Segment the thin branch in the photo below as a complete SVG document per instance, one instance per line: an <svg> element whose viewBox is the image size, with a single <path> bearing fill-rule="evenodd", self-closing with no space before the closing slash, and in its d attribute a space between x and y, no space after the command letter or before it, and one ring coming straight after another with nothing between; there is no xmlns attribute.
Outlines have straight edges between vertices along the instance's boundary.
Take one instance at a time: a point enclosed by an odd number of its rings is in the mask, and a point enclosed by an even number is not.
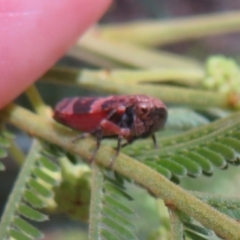
<svg viewBox="0 0 240 240"><path fill-rule="evenodd" d="M183 18L178 18L169 20L155 21L149 21L135 22L124 24L117 24L105 26L100 27L98 34L108 38L140 44L147 46L158 45L162 45L181 41L183 40L194 39L207 36L219 34L223 34L240 31L240 11L231 11L222 13L208 14L199 16L195 16Z"/></svg>
<svg viewBox="0 0 240 240"><path fill-rule="evenodd" d="M99 219L100 221L99 217L101 214L101 208L102 210L101 203L102 197L101 197L103 193L102 190L104 180L102 171L101 171L100 167L93 163L92 166L92 182L91 199L90 206L89 233L89 239L91 240L95 240L99 239L99 232L100 228L99 223L100 225Z"/></svg>
<svg viewBox="0 0 240 240"><path fill-rule="evenodd" d="M150 49L148 49L128 43L125 43L102 38L99 34L94 32L89 32L82 37L77 44L77 46L85 51L88 51L95 54L121 63L130 67L141 68L160 68L158 67L167 68L165 67L172 68L173 66L177 67L188 68L201 68L201 63L193 59L175 54L162 51L158 51Z"/></svg>
<svg viewBox="0 0 240 240"><path fill-rule="evenodd" d="M201 201L150 168L131 158L121 153L114 165L114 170L131 179L147 189L155 195L163 199L165 203L170 204L186 214L194 218L205 226L215 231L221 237L233 240L240 240L240 227L239 223L216 210ZM89 159L91 156L91 148L95 146L95 141L90 139L82 140L75 144L71 141L79 134L58 124L48 119L43 118L32 113L18 106L11 104L2 111L1 114L11 124L33 135L44 139L60 146L72 153L79 155L85 159ZM114 153L114 150L104 146L102 146L95 158L96 163L108 167L111 161L111 157Z"/></svg>
<svg viewBox="0 0 240 240"><path fill-rule="evenodd" d="M31 85L25 92L26 95L34 109L37 113L43 116L50 117L51 115L51 109L45 105L45 104L41 96L35 86L36 85Z"/></svg>
<svg viewBox="0 0 240 240"><path fill-rule="evenodd" d="M120 68L125 66L126 68L126 65L120 63L109 59L106 57L100 56L87 50L74 46L67 52L67 56L74 58L81 61L84 61L84 63L88 63L92 65L100 67L109 69L114 68Z"/></svg>
<svg viewBox="0 0 240 240"><path fill-rule="evenodd" d="M3 128L7 133L5 137L6 137L10 144L9 143L8 150L10 154L15 160L18 165L22 165L25 160L25 155L21 149L19 148L15 142L14 137L14 135L9 135L5 128L4 126Z"/></svg>
<svg viewBox="0 0 240 240"><path fill-rule="evenodd" d="M153 83L170 82L188 86L192 87L196 87L200 86L203 80L204 76L204 70L199 68L200 69L192 69L170 68L165 69L161 68L143 70L139 70L134 69L130 70L126 69L99 70L80 69L76 68L62 67L54 67L47 72L42 78L45 79L54 80L56 77L56 80L63 81L68 84L72 84L76 83L78 78L87 79L93 79L96 81L108 81L119 82L124 81L130 84Z"/></svg>
<svg viewBox="0 0 240 240"><path fill-rule="evenodd" d="M171 239L174 240L184 240L184 231L183 224L179 218L178 214L177 213L177 212L170 208L168 208L169 212L170 219L171 225L171 232L172 234Z"/></svg>
<svg viewBox="0 0 240 240"><path fill-rule="evenodd" d="M18 145L12 140L10 145L8 149L10 154L14 159L18 165L22 165L23 164L25 160L25 156L21 149L19 149Z"/></svg>
<svg viewBox="0 0 240 240"><path fill-rule="evenodd" d="M82 87L94 90L94 89L104 91L108 93L114 94L146 94L151 95L155 97L161 98L164 102L171 103L188 105L200 108L208 107L231 108L237 106L240 99L234 103L235 104L231 106L229 97L226 94L208 91L198 90L180 87L173 87L164 85L136 84L131 84L131 82L124 78L121 79L121 82L119 79L111 78L111 80L105 77L105 74L93 75L93 73L87 70L81 71L74 69L58 68L54 68L44 75L43 79L51 81L56 81L59 83L72 83L79 84L80 87Z"/></svg>

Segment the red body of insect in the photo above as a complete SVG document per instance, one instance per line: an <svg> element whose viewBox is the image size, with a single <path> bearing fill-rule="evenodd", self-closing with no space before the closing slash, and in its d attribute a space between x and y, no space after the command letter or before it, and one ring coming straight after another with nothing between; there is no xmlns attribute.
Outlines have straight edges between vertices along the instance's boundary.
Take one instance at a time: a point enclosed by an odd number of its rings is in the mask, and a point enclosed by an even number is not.
<svg viewBox="0 0 240 240"><path fill-rule="evenodd" d="M116 157L121 147L133 142L135 140L139 138L145 138L151 136L153 140L156 148L156 141L154 133L163 127L167 118L167 110L164 104L159 100L155 98L143 95L128 95L124 96L92 97L83 97L65 98L56 105L54 113L54 119L59 122L74 129L76 129L80 131L89 133L97 137L97 148L94 155L99 148L101 139L107 137L114 137L118 138L118 145L116 155ZM127 144L120 145L123 138L127 140Z"/></svg>

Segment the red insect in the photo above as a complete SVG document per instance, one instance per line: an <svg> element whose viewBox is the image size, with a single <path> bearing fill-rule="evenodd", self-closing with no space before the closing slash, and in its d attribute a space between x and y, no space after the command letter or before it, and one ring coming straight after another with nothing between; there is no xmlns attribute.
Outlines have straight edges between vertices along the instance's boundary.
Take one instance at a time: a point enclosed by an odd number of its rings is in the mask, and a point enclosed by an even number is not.
<svg viewBox="0 0 240 240"><path fill-rule="evenodd" d="M113 137L118 138L118 141L116 150L116 154L110 165L111 167L121 148L131 143L138 138L145 138L150 136L152 137L155 148L157 148L157 142L154 133L163 127L167 118L167 108L161 101L155 98L143 95L128 95L124 96L91 97L83 97L65 98L56 105L54 113L54 119L59 122L74 129L93 135L97 138L97 146L95 151L89 162L92 162L97 151L99 149L102 138L108 138ZM127 142L122 145L122 141L124 138Z"/></svg>

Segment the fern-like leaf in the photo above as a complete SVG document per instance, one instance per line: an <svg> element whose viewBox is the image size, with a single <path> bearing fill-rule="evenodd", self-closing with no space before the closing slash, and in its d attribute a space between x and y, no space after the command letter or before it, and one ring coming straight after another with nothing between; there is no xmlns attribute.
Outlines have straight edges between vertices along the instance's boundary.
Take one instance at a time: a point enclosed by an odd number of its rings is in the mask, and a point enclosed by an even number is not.
<svg viewBox="0 0 240 240"><path fill-rule="evenodd" d="M0 159L3 158L7 157L7 152L6 148L8 148L10 144L10 139L14 136L8 132L9 131L3 130L1 131L0 132ZM5 170L5 167L1 161L0 164L0 171Z"/></svg>
<svg viewBox="0 0 240 240"><path fill-rule="evenodd" d="M206 203L237 221L240 221L240 199L235 197L227 197L213 194L196 192L192 192L193 196L194 195ZM202 226L191 218L184 214L177 211L179 217L184 225L184 229L186 236L187 236L191 239L196 240L194 239L206 240L213 236L213 231Z"/></svg>
<svg viewBox="0 0 240 240"><path fill-rule="evenodd" d="M198 193L194 192L195 197L196 196L203 201L207 203L216 209L227 215L232 218L238 221L240 221L240 199L238 198L219 196L221 195L214 195L202 193Z"/></svg>
<svg viewBox="0 0 240 240"><path fill-rule="evenodd" d="M184 234L189 238L195 240L208 240L210 236L211 237L214 235L213 231L202 226L201 226L195 221L190 217L186 215L178 210L176 210L175 213L179 218L184 227Z"/></svg>
<svg viewBox="0 0 240 240"><path fill-rule="evenodd" d="M134 156L164 175L169 178L173 177L178 178L187 175L192 177L196 177L204 174L208 176L213 173L213 165L222 169L227 169L228 164L236 165L240 164L240 113L236 113L227 117L197 128L188 131L188 132L180 134L171 137L159 139L161 145L159 150L149 150L149 145L146 140L142 142L137 142L133 145L123 150L128 154Z"/></svg>
<svg viewBox="0 0 240 240"><path fill-rule="evenodd" d="M166 129L175 130L186 130L209 123L209 120L205 117L198 113L190 109L184 108L169 108L168 113L168 120L166 124Z"/></svg>
<svg viewBox="0 0 240 240"><path fill-rule="evenodd" d="M49 189L58 182L53 179L51 173L53 168L47 167L54 165L45 158L41 157L40 152L42 148L39 142L35 141L28 155L19 175L12 192L10 198L8 202L1 220L0 229L0 239L7 239L11 237L17 240L29 240L42 238L43 234L37 229L21 217L35 221L44 221L48 219L48 217L34 208L42 208L46 206L46 198L52 197L52 191ZM44 168L42 163L44 162Z"/></svg>
<svg viewBox="0 0 240 240"><path fill-rule="evenodd" d="M136 239L135 233L135 227L130 220L134 215L133 211L127 207L121 201L121 199L131 199L131 197L125 192L123 187L118 182L111 179L105 176L102 171L98 166L94 164L93 169L93 178L92 195L90 209L90 227L89 236L91 240L96 239L117 239L115 240L124 239Z"/></svg>

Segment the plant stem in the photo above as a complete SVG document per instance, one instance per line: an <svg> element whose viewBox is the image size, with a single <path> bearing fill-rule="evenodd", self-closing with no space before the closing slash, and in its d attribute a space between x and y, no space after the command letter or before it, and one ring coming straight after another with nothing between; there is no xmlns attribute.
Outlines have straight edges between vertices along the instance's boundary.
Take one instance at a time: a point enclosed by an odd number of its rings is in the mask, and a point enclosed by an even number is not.
<svg viewBox="0 0 240 240"><path fill-rule="evenodd" d="M47 72L43 77L43 79L51 80L55 79L59 81L63 81L67 83L76 83L78 79L91 79L96 81L102 81L119 82L124 81L131 84L149 83L153 83L170 82L188 86L192 87L196 87L200 86L202 81L204 77L204 73L203 69L183 69L177 68L165 69L159 68L161 69L137 70L118 69L108 70L94 70L82 69L63 67L54 67Z"/></svg>
<svg viewBox="0 0 240 240"><path fill-rule="evenodd" d="M20 166L24 163L25 159L25 155L24 154L19 148L13 140L12 140L8 150L9 150L10 155L11 155L19 166Z"/></svg>
<svg viewBox="0 0 240 240"><path fill-rule="evenodd" d="M222 93L208 91L198 90L180 87L173 87L164 85L136 84L132 83L126 79L111 78L105 78L106 72L101 75L94 75L94 73L90 71L85 70L83 71L67 69L53 69L48 72L42 79L61 82L66 83L73 83L78 84L82 87L90 89L100 90L108 93L115 94L145 94L153 96L159 98L163 101L167 103L179 104L179 103L195 107L201 108L208 107L206 108L213 107L226 108L235 107L230 105L229 100L227 95ZM238 105L237 101L235 104Z"/></svg>
<svg viewBox="0 0 240 240"><path fill-rule="evenodd" d="M134 181L147 189L155 195L163 199L165 203L175 207L184 213L194 218L205 226L215 231L220 236L227 239L236 240L240 240L240 227L239 223L216 210L201 201L167 179L155 171L141 163L123 154L119 154L118 158L114 165L113 169L118 172ZM62 147L72 153L78 154L85 159L89 159L91 155L90 149L95 146L95 142L91 139L81 140L77 143L73 145L72 140L79 134L71 130L66 128L49 120L36 115L18 106L11 104L2 111L1 114L9 123L31 134L44 139ZM108 167L111 161L111 157L114 153L114 150L104 146L100 148L100 149L95 159L96 163Z"/></svg>
<svg viewBox="0 0 240 240"><path fill-rule="evenodd" d="M35 86L36 85L31 85L25 92L26 95L34 109L37 113L43 116L51 116L51 109L45 105L45 104L38 91Z"/></svg>
<svg viewBox="0 0 240 240"><path fill-rule="evenodd" d="M160 45L172 43L184 40L193 39L218 34L222 34L227 33L236 32L240 30L240 11L231 11L233 12L220 13L189 17L163 21L152 21L132 22L132 23L104 26L101 27L98 34L100 34L104 37L111 39L115 39L119 41L126 41L134 43L141 44L147 46Z"/></svg>
<svg viewBox="0 0 240 240"><path fill-rule="evenodd" d="M95 240L99 239L99 235L100 225L99 227L100 221L99 217L101 214L101 203L103 192L102 193L103 189L102 190L104 180L103 175L103 174L100 168L97 164L93 163L92 166L92 179L91 198L90 206L89 233L89 239L91 240Z"/></svg>
<svg viewBox="0 0 240 240"><path fill-rule="evenodd" d="M126 65L120 63L109 59L106 57L100 56L87 50L74 46L67 52L67 56L74 58L78 60L83 61L86 63L92 64L92 65L100 67L109 69L114 68L120 68L125 66L126 68Z"/></svg>
<svg viewBox="0 0 240 240"><path fill-rule="evenodd" d="M183 224L179 218L178 214L177 213L177 212L170 208L168 208L169 212L169 214L171 225L170 223L171 227L171 232L172 234L171 239L174 240L184 240L184 233Z"/></svg>
<svg viewBox="0 0 240 240"><path fill-rule="evenodd" d="M141 68L163 68L170 67L195 68L201 68L201 64L196 60L178 55L165 52L148 49L138 46L127 43L120 42L102 38L99 34L94 34L94 32L89 32L82 37L77 44L78 47L86 51L86 50L90 52L121 63L130 67Z"/></svg>

